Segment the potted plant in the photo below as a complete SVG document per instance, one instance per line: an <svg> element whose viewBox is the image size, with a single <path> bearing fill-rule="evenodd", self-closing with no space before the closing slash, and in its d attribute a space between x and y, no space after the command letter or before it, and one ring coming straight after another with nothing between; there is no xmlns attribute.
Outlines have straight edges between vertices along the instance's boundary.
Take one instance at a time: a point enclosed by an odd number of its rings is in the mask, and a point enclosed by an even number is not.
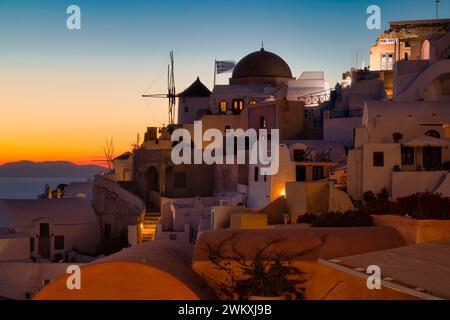
<svg viewBox="0 0 450 320"><path fill-rule="evenodd" d="M403 136L403 134L398 132L394 132L392 135L392 136L394 143L398 143L402 140Z"/></svg>

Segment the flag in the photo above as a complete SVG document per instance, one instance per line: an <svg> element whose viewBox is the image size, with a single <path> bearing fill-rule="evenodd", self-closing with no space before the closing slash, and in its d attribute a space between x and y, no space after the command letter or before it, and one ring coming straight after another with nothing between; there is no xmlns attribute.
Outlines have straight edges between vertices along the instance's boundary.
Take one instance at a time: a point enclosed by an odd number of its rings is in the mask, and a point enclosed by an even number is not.
<svg viewBox="0 0 450 320"><path fill-rule="evenodd" d="M225 73L234 69L235 65L235 61L230 61L230 60L228 61L216 61L216 74L220 74Z"/></svg>

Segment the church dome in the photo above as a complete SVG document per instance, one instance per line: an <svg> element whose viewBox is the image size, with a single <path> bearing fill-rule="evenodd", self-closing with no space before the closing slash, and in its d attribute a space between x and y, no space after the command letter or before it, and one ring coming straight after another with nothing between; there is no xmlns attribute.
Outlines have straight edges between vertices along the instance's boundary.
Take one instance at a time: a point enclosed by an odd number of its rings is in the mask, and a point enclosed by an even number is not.
<svg viewBox="0 0 450 320"><path fill-rule="evenodd" d="M233 79L246 78L268 77L275 78L292 78L292 73L289 66L282 58L275 54L264 50L262 47L261 50L252 53L246 56L238 62L234 69L232 76Z"/></svg>

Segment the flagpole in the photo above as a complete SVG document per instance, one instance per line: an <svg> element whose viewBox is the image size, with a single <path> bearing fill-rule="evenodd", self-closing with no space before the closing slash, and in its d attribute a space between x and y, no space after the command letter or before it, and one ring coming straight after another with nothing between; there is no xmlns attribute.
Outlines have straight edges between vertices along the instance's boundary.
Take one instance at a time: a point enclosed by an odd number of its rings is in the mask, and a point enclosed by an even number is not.
<svg viewBox="0 0 450 320"><path fill-rule="evenodd" d="M215 60L214 63L214 83L213 88L214 88L216 84L216 80L217 66L217 60Z"/></svg>

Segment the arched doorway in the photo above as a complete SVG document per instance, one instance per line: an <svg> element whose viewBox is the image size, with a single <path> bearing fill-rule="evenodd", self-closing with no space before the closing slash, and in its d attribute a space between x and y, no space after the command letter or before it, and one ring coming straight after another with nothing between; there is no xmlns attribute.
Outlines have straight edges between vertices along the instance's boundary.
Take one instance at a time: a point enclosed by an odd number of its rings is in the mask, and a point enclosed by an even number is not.
<svg viewBox="0 0 450 320"><path fill-rule="evenodd" d="M424 60L429 60L430 58L430 52L431 48L430 43L428 40L425 40L422 45L421 54L421 59Z"/></svg>
<svg viewBox="0 0 450 320"><path fill-rule="evenodd" d="M153 191L160 192L159 175L158 171L155 166L151 166L147 171L146 177L148 188L149 191Z"/></svg>

